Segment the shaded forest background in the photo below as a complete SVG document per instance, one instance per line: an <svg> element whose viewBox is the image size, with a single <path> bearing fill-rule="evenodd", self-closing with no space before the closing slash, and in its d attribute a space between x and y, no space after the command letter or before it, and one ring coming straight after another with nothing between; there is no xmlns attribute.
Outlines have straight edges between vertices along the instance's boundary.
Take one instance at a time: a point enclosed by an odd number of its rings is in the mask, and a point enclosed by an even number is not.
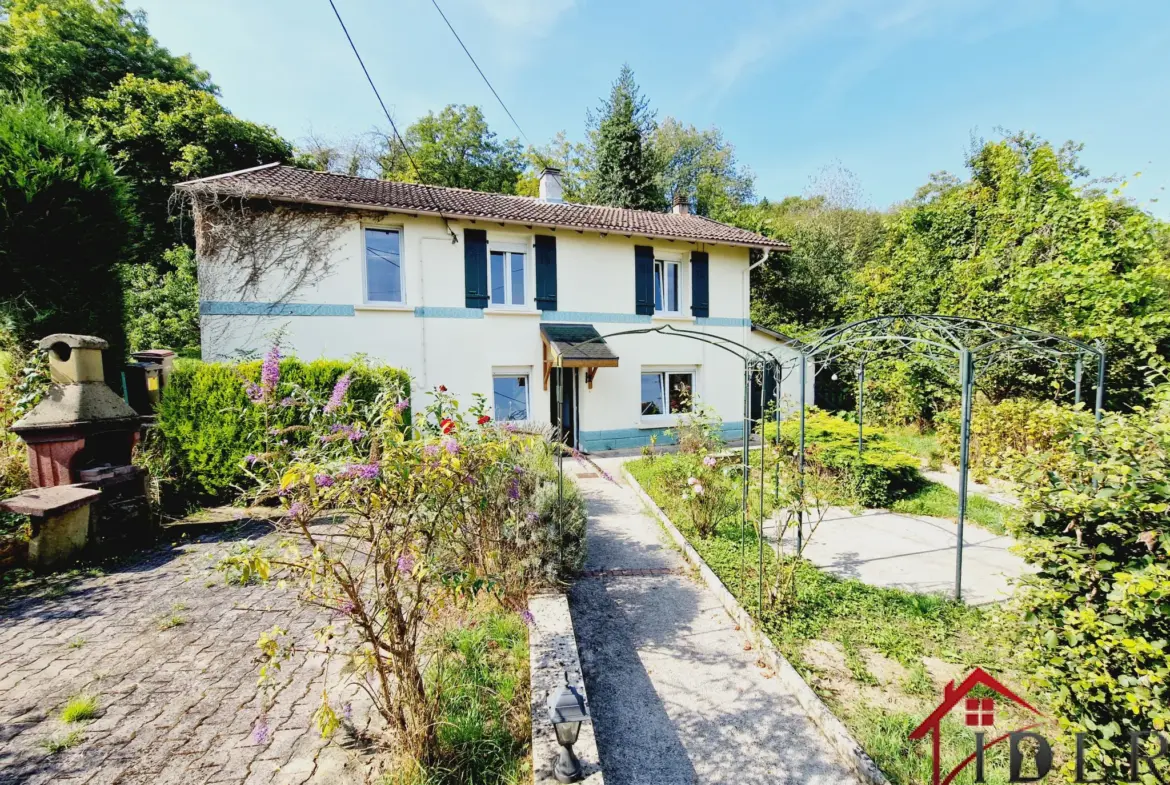
<svg viewBox="0 0 1170 785"><path fill-rule="evenodd" d="M752 274L752 319L799 338L823 326L880 314L920 311L1000 320L1104 343L1110 356L1109 399L1114 407L1144 401L1147 375L1161 367L1170 351L1170 229L1124 196L1124 180L1094 180L1078 161L1079 145L1051 143L1020 131L971 142L965 173L938 173L902 203L880 210L869 206L860 183L840 165L827 165L801 194L770 199L757 193L752 172L718 128L701 129L673 117L660 118L625 66L604 97L586 109L586 137L575 141L562 132L545 145L526 147L491 130L479 106L447 105L409 123L403 133L411 155L383 128L345 139L286 139L275 129L239 118L223 107L211 76L187 57L171 54L150 36L145 17L116 0L0 0L0 261L8 273L0 285L0 333L10 347L55 330L93 332L110 338L114 352L159 345L198 354L198 293L190 225L171 201L173 183L277 160L329 171L533 196L539 171L548 164L564 170L567 200L663 211L679 195L698 213L789 242L791 253L775 253ZM869 397L884 420L926 424L954 402L950 373L909 356L870 374ZM1072 401L1068 369L1021 367L1018 373L990 380L982 391L992 399L1021 395ZM825 377L819 395L836 406L851 406L848 390Z"/></svg>

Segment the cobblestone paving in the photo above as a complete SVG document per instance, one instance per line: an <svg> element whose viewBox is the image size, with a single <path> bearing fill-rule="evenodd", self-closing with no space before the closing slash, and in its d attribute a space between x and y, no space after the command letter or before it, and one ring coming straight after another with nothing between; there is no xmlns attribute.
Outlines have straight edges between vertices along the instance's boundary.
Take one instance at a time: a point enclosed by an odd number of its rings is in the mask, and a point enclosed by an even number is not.
<svg viewBox="0 0 1170 785"><path fill-rule="evenodd" d="M267 525L253 524L211 534L185 545L160 547L101 576L78 580L55 594L0 600L0 783L61 783L99 785L237 783L351 783L363 781L368 759L350 735L340 734L327 744L309 725L325 684L323 660L300 657L289 661L276 683L275 700L266 713L268 733L253 733L261 708L256 641L260 632L278 624L303 641L324 618L274 587L227 586L213 565L233 541L245 538L275 541ZM70 697L86 693L98 696L97 719L66 725L59 714ZM368 703L336 686L329 693L353 703L355 721L363 731L368 724ZM49 739L65 739L74 730L80 731L77 744L54 754L48 750Z"/></svg>

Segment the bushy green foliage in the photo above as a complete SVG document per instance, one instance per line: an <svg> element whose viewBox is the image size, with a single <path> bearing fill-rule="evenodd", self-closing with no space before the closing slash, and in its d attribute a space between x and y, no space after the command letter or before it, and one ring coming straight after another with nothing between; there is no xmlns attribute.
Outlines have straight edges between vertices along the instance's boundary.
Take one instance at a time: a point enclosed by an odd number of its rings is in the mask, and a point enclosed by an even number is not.
<svg viewBox="0 0 1170 785"><path fill-rule="evenodd" d="M261 363L257 361L239 364L186 362L178 364L163 394L157 418L164 460L170 475L162 479L178 501L223 502L253 484L245 470L245 457L265 452L264 432L302 425L311 410L301 405L264 407L253 405L246 391L246 384L260 381ZM291 357L280 362L280 376L286 383L317 397L328 397L336 381L348 371L353 379L347 396L355 402L371 403L384 389L396 387L405 400L409 395L409 377L401 370L355 362L320 360L305 362ZM295 430L281 438L299 439Z"/></svg>
<svg viewBox="0 0 1170 785"><path fill-rule="evenodd" d="M1024 537L1022 554L1039 572L1024 578L1008 610L1019 633L1017 653L1033 684L1051 694L1052 709L1067 733L1086 731L1093 739L1091 754L1108 781L1127 781L1129 732L1166 729L1170 722L1170 441L1170 384L1160 385L1151 404L1128 415L1107 415L1099 428L1077 422L1069 439L1050 452L1037 453L1026 459L1030 469L1019 486L1025 513L1016 533ZM1163 759L1163 778L1169 772Z"/></svg>
<svg viewBox="0 0 1170 785"><path fill-rule="evenodd" d="M586 198L597 203L618 207L655 210L664 207L664 198L657 182L659 163L652 145L652 135L656 127L654 115L634 79L632 68L624 65L607 98L603 101L596 114L588 116L591 130L593 172L587 184Z"/></svg>
<svg viewBox="0 0 1170 785"><path fill-rule="evenodd" d="M123 355L122 294L116 270L133 224L126 184L116 173L104 150L86 133L84 127L33 93L17 98L0 93L0 261L4 272L0 279L0 320L18 339L27 340L57 331L100 335L110 343L106 366L108 379L117 384L118 362Z"/></svg>
<svg viewBox="0 0 1170 785"><path fill-rule="evenodd" d="M811 409L806 413L806 460L820 465L836 476L851 502L864 507L887 507L900 497L918 487L922 481L918 459L900 448L888 438L882 428L870 426L865 429L864 451L858 454L857 425L819 410ZM781 423L778 443L782 454L798 455L800 426L798 418L789 418ZM771 422L764 426L765 438L776 442L776 424Z"/></svg>
<svg viewBox="0 0 1170 785"><path fill-rule="evenodd" d="M200 347L197 266L193 250L187 246L177 246L163 253L163 269L150 263L129 266L125 271L126 328L130 351L152 348L166 348L174 350L182 356L198 356Z"/></svg>
<svg viewBox="0 0 1170 785"><path fill-rule="evenodd" d="M1016 465L1021 457L1036 452L1067 448L1074 431L1087 429L1094 419L1091 412L1053 402L1019 398L1013 398L994 403L976 401L972 411L969 463L973 477L980 481L993 477L1016 480ZM949 461L957 465L959 458L959 418L957 410L949 410L936 419L941 446Z"/></svg>
<svg viewBox="0 0 1170 785"><path fill-rule="evenodd" d="M0 87L18 90L34 86L73 115L81 113L84 99L104 93L128 73L185 85L210 92L216 91L208 74L195 66L188 56L174 56L149 35L144 13L129 11L121 0L4 0L0 4L3 14L0 24Z"/></svg>

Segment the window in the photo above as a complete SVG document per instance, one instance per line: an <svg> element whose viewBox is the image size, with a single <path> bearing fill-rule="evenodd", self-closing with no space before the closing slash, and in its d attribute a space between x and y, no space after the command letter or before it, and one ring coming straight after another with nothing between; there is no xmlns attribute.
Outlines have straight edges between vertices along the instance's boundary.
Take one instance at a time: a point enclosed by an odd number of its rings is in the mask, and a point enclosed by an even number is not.
<svg viewBox="0 0 1170 785"><path fill-rule="evenodd" d="M504 250L492 250L490 254L489 275L489 282L491 305L499 307L516 307L525 305L525 284L526 254L518 251Z"/></svg>
<svg viewBox="0 0 1170 785"><path fill-rule="evenodd" d="M679 276L680 266L679 262L656 260L654 270L654 283L655 311L666 313L675 313L679 311Z"/></svg>
<svg viewBox="0 0 1170 785"><path fill-rule="evenodd" d="M366 275L366 300L372 302L404 303L404 293L400 246L401 237L399 230L372 229L368 228L364 230Z"/></svg>
<svg viewBox="0 0 1170 785"><path fill-rule="evenodd" d="M528 375L495 375L493 379L493 399L495 418L502 421L522 421L528 419L529 404L528 395Z"/></svg>
<svg viewBox="0 0 1170 785"><path fill-rule="evenodd" d="M966 725L978 727L994 725L994 698L968 698L965 702L965 717Z"/></svg>
<svg viewBox="0 0 1170 785"><path fill-rule="evenodd" d="M643 372L641 378L641 415L648 416L693 412L693 372L683 372L663 371L661 372Z"/></svg>

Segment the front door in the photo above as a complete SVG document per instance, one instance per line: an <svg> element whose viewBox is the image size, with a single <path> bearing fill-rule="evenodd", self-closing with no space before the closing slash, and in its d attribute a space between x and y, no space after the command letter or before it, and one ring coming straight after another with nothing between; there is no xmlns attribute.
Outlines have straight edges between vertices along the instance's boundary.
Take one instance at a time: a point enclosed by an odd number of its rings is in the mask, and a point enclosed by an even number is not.
<svg viewBox="0 0 1170 785"><path fill-rule="evenodd" d="M549 381L550 415L550 422L556 427L563 424L564 442L572 447L577 448L577 368L553 368ZM564 374L561 407L557 407L557 376L560 372Z"/></svg>

